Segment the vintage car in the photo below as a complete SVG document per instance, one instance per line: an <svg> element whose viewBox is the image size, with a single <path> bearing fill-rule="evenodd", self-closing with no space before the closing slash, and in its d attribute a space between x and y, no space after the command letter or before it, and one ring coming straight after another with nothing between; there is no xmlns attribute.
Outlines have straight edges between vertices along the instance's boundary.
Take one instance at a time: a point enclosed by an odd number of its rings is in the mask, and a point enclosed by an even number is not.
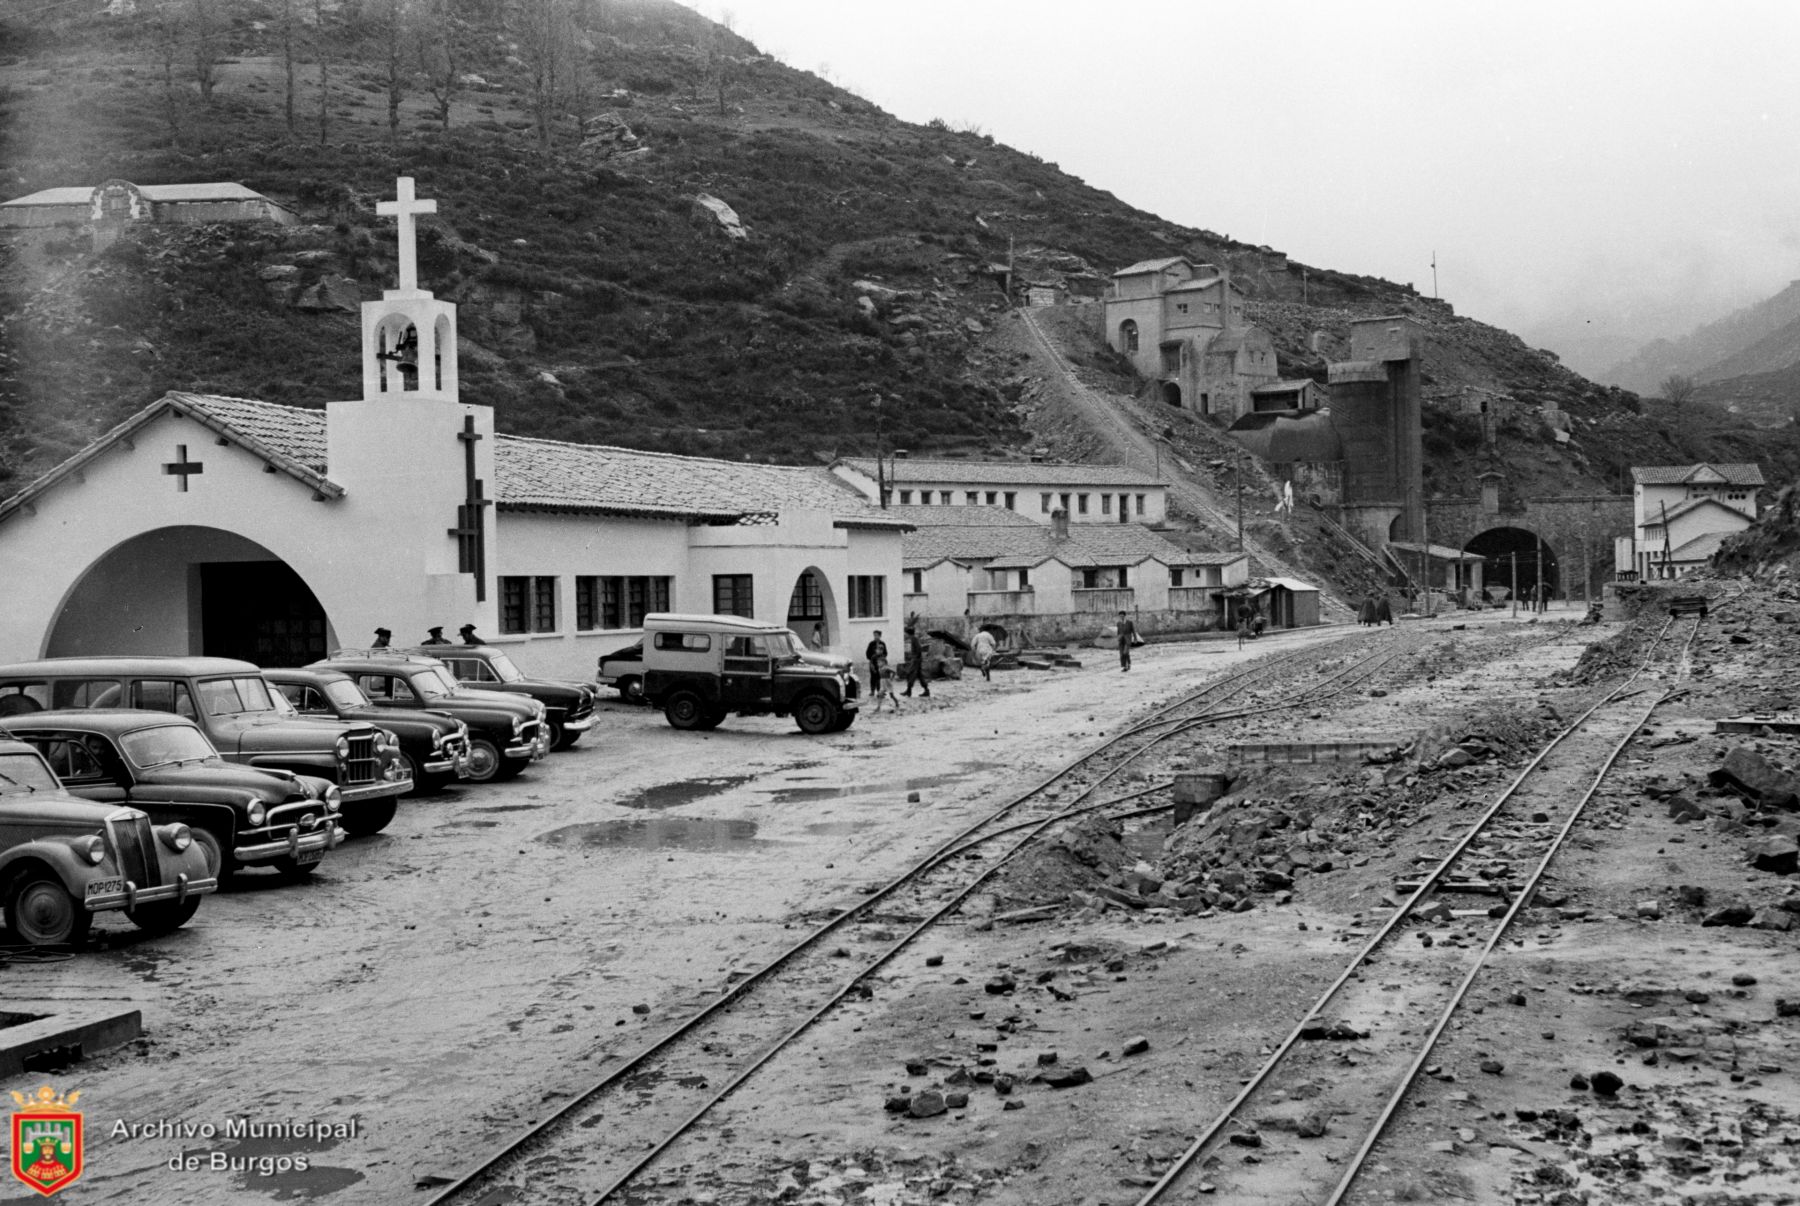
<svg viewBox="0 0 1800 1206"><path fill-rule="evenodd" d="M643 642L642 640L602 656L597 661L597 679L601 684L615 688L623 700L635 703L643 703Z"/></svg>
<svg viewBox="0 0 1800 1206"><path fill-rule="evenodd" d="M74 708L130 708L169 712L194 720L226 761L326 778L339 787L343 806L339 824L351 835L373 834L386 827L395 816L397 798L412 786L395 740L386 730L368 723L300 717L272 691L252 663L213 657L134 656L58 658L0 666L0 716Z"/></svg>
<svg viewBox="0 0 1800 1206"><path fill-rule="evenodd" d="M446 712L423 709L385 708L373 702L349 676L339 671L316 669L264 670L263 675L301 715L373 722L395 735L414 784L414 793L435 792L469 774L470 736L467 724Z"/></svg>
<svg viewBox="0 0 1800 1206"><path fill-rule="evenodd" d="M124 709L52 711L0 720L0 736L24 741L38 750L68 792L97 803L130 805L147 813L155 823L186 823L212 877L222 880L242 867L271 866L288 879L310 875L324 855L342 839L336 822L341 807L339 789L327 780L224 762L193 721L167 714Z"/></svg>
<svg viewBox="0 0 1800 1206"><path fill-rule="evenodd" d="M652 613L645 617L644 693L649 703L663 710L670 724L679 729L714 729L728 713L792 715L800 728L811 735L839 731L853 724L860 702L860 686L844 659L809 658L788 628L734 616Z"/></svg>
<svg viewBox="0 0 1800 1206"><path fill-rule="evenodd" d="M35 747L0 736L0 895L8 928L17 940L32 947L79 943L85 937L95 912L122 909L135 925L154 934L173 931L192 917L202 897L218 886L186 824L155 825L142 810L88 801L65 792Z"/></svg>
<svg viewBox="0 0 1800 1206"><path fill-rule="evenodd" d="M435 658L444 664L459 683L469 689L524 695L545 705L551 750L561 750L572 747L595 722L594 706L598 693L587 683L529 677L522 673L503 649L485 645L421 646L404 652Z"/></svg>
<svg viewBox="0 0 1800 1206"><path fill-rule="evenodd" d="M467 777L475 782L512 778L549 751L549 736L543 704L524 696L472 690L459 685L442 663L431 657L410 655L398 651L372 650L359 653L340 649L333 657L307 667L314 670L333 670L348 675L371 701L381 708L412 710L423 708L448 713L466 724L470 733Z"/></svg>

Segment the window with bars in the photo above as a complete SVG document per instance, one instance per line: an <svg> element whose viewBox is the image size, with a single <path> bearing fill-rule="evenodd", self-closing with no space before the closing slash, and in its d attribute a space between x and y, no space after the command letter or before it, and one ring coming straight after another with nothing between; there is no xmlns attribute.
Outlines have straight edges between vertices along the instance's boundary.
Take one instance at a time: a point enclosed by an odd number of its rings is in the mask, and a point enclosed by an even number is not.
<svg viewBox="0 0 1800 1206"><path fill-rule="evenodd" d="M671 611L672 576L581 576L576 579L577 629L583 630L639 628L648 613Z"/></svg>
<svg viewBox="0 0 1800 1206"><path fill-rule="evenodd" d="M500 631L504 634L546 633L556 631L556 576L503 576L499 578L500 596Z"/></svg>
<svg viewBox="0 0 1800 1206"><path fill-rule="evenodd" d="M885 615L885 575L851 575L848 579L848 599L849 619L880 618Z"/></svg>
<svg viewBox="0 0 1800 1206"><path fill-rule="evenodd" d="M753 575L748 574L713 575L713 613L754 618Z"/></svg>

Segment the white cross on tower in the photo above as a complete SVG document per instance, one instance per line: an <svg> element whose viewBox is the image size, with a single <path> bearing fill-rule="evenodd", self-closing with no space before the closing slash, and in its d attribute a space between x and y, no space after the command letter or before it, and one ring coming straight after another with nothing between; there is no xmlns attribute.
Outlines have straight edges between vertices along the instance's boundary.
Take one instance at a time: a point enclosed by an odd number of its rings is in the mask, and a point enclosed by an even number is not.
<svg viewBox="0 0 1800 1206"><path fill-rule="evenodd" d="M436 200L415 200L413 178L404 176L397 179L397 200L377 203L377 215L395 215L398 221L399 270L398 288L402 291L414 291L418 289L417 278L414 215L436 213Z"/></svg>

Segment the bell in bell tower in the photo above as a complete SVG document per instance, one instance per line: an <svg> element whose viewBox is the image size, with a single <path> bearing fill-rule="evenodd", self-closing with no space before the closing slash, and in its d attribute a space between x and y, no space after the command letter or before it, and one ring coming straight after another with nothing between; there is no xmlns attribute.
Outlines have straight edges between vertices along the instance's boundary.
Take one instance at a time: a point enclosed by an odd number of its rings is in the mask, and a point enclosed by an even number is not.
<svg viewBox="0 0 1800 1206"><path fill-rule="evenodd" d="M399 266L397 288L384 290L382 300L362 303L363 395L365 402L401 395L458 401L455 305L439 301L417 285L416 215L436 213L436 201L415 198L412 177L398 178L395 200L378 202L377 214L396 216Z"/></svg>

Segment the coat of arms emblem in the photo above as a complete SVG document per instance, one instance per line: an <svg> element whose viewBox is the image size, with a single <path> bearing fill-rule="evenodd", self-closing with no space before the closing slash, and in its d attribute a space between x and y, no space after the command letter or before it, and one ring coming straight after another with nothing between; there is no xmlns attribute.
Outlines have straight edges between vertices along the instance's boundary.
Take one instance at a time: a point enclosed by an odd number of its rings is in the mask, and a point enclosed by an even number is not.
<svg viewBox="0 0 1800 1206"><path fill-rule="evenodd" d="M74 1109L80 1091L63 1096L46 1084L28 1095L13 1091L12 1095L18 1107L11 1116L11 1170L14 1177L46 1197L54 1194L78 1179L83 1171L83 1115Z"/></svg>

